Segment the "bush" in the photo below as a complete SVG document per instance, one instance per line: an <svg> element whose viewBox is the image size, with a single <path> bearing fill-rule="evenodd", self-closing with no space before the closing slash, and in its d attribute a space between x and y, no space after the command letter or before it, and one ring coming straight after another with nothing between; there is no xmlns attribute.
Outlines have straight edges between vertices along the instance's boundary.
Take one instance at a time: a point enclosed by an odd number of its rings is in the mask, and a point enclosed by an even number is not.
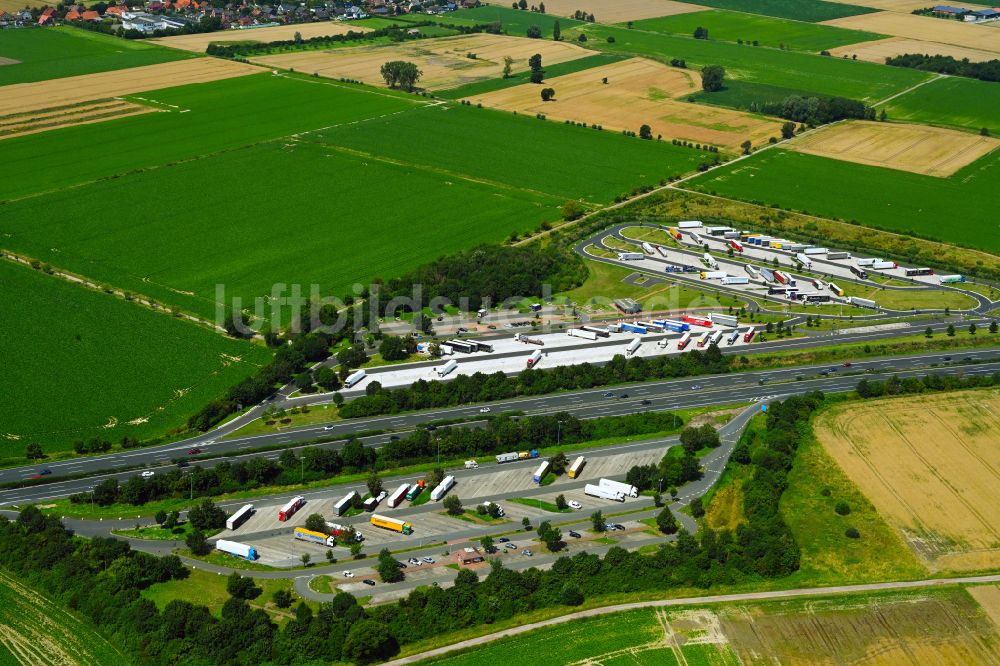
<svg viewBox="0 0 1000 666"><path fill-rule="evenodd" d="M835 511L838 515L845 516L851 513L851 509L847 502L843 501L838 501L835 506Z"/></svg>
<svg viewBox="0 0 1000 666"><path fill-rule="evenodd" d="M848 527L845 531L845 536L852 539L856 539L860 538L860 533L856 528L852 527Z"/></svg>

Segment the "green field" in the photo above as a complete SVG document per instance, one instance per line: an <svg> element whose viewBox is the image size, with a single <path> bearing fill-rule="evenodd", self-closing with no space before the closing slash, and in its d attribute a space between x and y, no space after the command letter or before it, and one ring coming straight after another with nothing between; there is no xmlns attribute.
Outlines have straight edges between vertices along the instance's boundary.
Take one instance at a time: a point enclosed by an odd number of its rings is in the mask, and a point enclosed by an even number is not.
<svg viewBox="0 0 1000 666"><path fill-rule="evenodd" d="M879 11L869 7L817 0L752 0L708 0L697 3L704 6L809 22L816 22Z"/></svg>
<svg viewBox="0 0 1000 666"><path fill-rule="evenodd" d="M0 86L74 76L154 64L195 57L189 53L156 45L139 40L128 40L74 28L61 26L53 28L28 28L3 30L0 40L0 57L18 60L17 64L0 66Z"/></svg>
<svg viewBox="0 0 1000 666"><path fill-rule="evenodd" d="M503 30L512 35L524 35L529 26L538 26L545 37L551 36L554 23L558 20L562 31L572 28L585 25L585 23L557 15L518 10L497 4L468 9L464 9L444 15L439 20L444 24L471 25L498 22Z"/></svg>
<svg viewBox="0 0 1000 666"><path fill-rule="evenodd" d="M0 457L22 456L27 442L38 441L49 451L68 449L74 439L98 436L117 442L124 436L150 437L182 424L185 418L239 379L255 371L255 364L264 361L268 353L259 347L229 339L200 327L5 261L0 261L0 293L7 330L0 344L4 365L0 387L4 399L3 433L17 435L19 440L5 439L0 451ZM149 421L127 425L138 418Z"/></svg>
<svg viewBox="0 0 1000 666"><path fill-rule="evenodd" d="M909 233L996 253L1000 251L1000 232L993 206L992 187L1000 170L1000 150L985 156L948 178L939 178L863 165L778 149L773 149L688 182L692 189L769 205L773 204L822 216L858 221L862 224L903 233Z"/></svg>
<svg viewBox="0 0 1000 666"><path fill-rule="evenodd" d="M264 74L155 91L139 97L159 103L158 108L180 107L168 113L152 113L103 123L51 131L0 141L0 162L7 167L0 183L0 201L70 187L99 179L163 165L313 129L346 123L427 104L424 100L367 87L301 77L283 77ZM142 137L141 141L94 141L96 128L123 137Z"/></svg>
<svg viewBox="0 0 1000 666"><path fill-rule="evenodd" d="M508 79L492 79L468 84L435 93L436 96L451 99L458 99L482 94L530 82L530 70L514 74ZM597 54L552 65L545 65L545 74L547 78L551 78L606 65L626 59L627 56L611 54Z"/></svg>
<svg viewBox="0 0 1000 666"><path fill-rule="evenodd" d="M125 666L131 661L88 625L57 604L21 583L9 574L0 572L0 604L2 621L0 635L0 662L3 666L63 664L99 664L103 666Z"/></svg>
<svg viewBox="0 0 1000 666"><path fill-rule="evenodd" d="M782 44L785 48L817 52L849 44L884 38L885 35L830 26L723 10L712 10L635 21L632 28L672 34L692 35L698 26L708 28L710 40L734 42L741 40L745 42L758 41L761 46L778 48Z"/></svg>
<svg viewBox="0 0 1000 666"><path fill-rule="evenodd" d="M798 51L784 51L726 42L694 39L689 35L679 35L607 25L583 23L553 16L520 11L497 6L458 11L446 17L449 21L456 17L486 22L499 19L509 35L523 36L529 25L538 25L545 35L551 34L551 25L556 19L560 21L563 38L572 42L582 30L588 37L585 47L618 54L645 56L667 62L675 58L686 59L689 68L715 64L725 66L729 80L746 81L789 89L801 94L836 95L867 101L877 101L899 92L931 76L924 72L887 67L879 64L826 57ZM615 38L613 44L606 41L610 37ZM760 38L747 35L748 39Z"/></svg>
<svg viewBox="0 0 1000 666"><path fill-rule="evenodd" d="M594 663L607 663L603 656L644 645L654 647L654 643L663 639L663 630L656 620L654 611L644 609L594 618L578 619L568 623L518 636L492 642L468 652L420 662L421 664L439 666L460 666L484 664L531 664L535 666L559 666L591 658ZM666 666L676 662L660 661Z"/></svg>
<svg viewBox="0 0 1000 666"><path fill-rule="evenodd" d="M901 96L886 104L884 108L891 119L902 120L961 128L977 132L985 126L994 137L1000 135L1000 85L990 82L958 77L949 77L933 81Z"/></svg>

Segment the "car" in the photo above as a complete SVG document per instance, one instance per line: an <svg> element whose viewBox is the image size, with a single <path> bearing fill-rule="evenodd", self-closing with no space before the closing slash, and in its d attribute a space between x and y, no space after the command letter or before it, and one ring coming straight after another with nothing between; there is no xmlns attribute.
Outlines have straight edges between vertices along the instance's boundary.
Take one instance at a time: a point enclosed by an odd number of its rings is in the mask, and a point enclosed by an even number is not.
<svg viewBox="0 0 1000 666"><path fill-rule="evenodd" d="M615 526L616 529L622 531L626 529L624 525L616 523Z"/></svg>
<svg viewBox="0 0 1000 666"><path fill-rule="evenodd" d="M399 569L404 569L408 568L408 566L405 562L397 561L397 565Z"/></svg>
<svg viewBox="0 0 1000 666"><path fill-rule="evenodd" d="M185 468L189 466L190 465L189 461L188 461L184 459L181 459L176 462L178 468Z"/></svg>
<svg viewBox="0 0 1000 666"><path fill-rule="evenodd" d="M506 543L510 541L511 540L507 537L500 537L498 540L498 542L502 543Z"/></svg>
<svg viewBox="0 0 1000 666"><path fill-rule="evenodd" d="M148 471L143 471L140 476L143 478L150 478L154 476L155 472L147 470Z"/></svg>
<svg viewBox="0 0 1000 666"><path fill-rule="evenodd" d="M969 356L965 356L963 360L967 362L969 362L973 361L973 357Z"/></svg>
<svg viewBox="0 0 1000 666"><path fill-rule="evenodd" d="M353 578L355 574L353 572L349 571L344 571L343 574L345 578Z"/></svg>
<svg viewBox="0 0 1000 666"><path fill-rule="evenodd" d="M619 396L621 400L622 399L626 399L630 396L626 393L624 393Z"/></svg>
<svg viewBox="0 0 1000 666"><path fill-rule="evenodd" d="M691 387L691 390L697 390L701 388L701 386L700 384L696 384Z"/></svg>
<svg viewBox="0 0 1000 666"><path fill-rule="evenodd" d="M374 580L370 579L364 579L362 582L367 585L371 586L375 586L376 582Z"/></svg>
<svg viewBox="0 0 1000 666"><path fill-rule="evenodd" d="M854 365L850 362L846 362L842 364L842 367L847 368L853 367L851 366Z"/></svg>
<svg viewBox="0 0 1000 666"><path fill-rule="evenodd" d="M44 476L52 474L51 470L47 468L43 468L45 469L42 469L37 472L37 476Z"/></svg>
<svg viewBox="0 0 1000 666"><path fill-rule="evenodd" d="M952 357L950 356L946 356L942 358L944 359L942 360L947 361L951 361L952 359Z"/></svg>
<svg viewBox="0 0 1000 666"><path fill-rule="evenodd" d="M516 550L517 548L516 544L512 542L508 542L504 544L504 547L508 549Z"/></svg>
<svg viewBox="0 0 1000 666"><path fill-rule="evenodd" d="M576 510L582 509L582 505L581 503L574 500L572 500L568 502L568 506Z"/></svg>
<svg viewBox="0 0 1000 666"><path fill-rule="evenodd" d="M468 331L468 329L464 327L459 327L457 330L458 333L464 333Z"/></svg>
<svg viewBox="0 0 1000 666"><path fill-rule="evenodd" d="M421 560L418 559L414 557L415 558L409 558L407 562L412 565L416 566L420 566L422 564Z"/></svg>
<svg viewBox="0 0 1000 666"><path fill-rule="evenodd" d="M197 455L201 453L202 453L202 449L197 447L196 447L189 449L187 452L188 455Z"/></svg>
<svg viewBox="0 0 1000 666"><path fill-rule="evenodd" d="M333 431L335 428L335 426L324 426L320 429L325 432Z"/></svg>
<svg viewBox="0 0 1000 666"><path fill-rule="evenodd" d="M434 558L430 556L424 556L423 555L422 560L427 563L432 564L435 562Z"/></svg>
<svg viewBox="0 0 1000 666"><path fill-rule="evenodd" d="M381 491L383 492L380 492L376 499L377 502L381 502L385 500L388 495L389 494L385 491Z"/></svg>
<svg viewBox="0 0 1000 666"><path fill-rule="evenodd" d="M525 556L532 557L534 553L530 550L526 549L524 550L523 550L521 554Z"/></svg>
<svg viewBox="0 0 1000 666"><path fill-rule="evenodd" d="M444 317L442 316L438 316L436 320L439 322L442 322L444 319Z"/></svg>
<svg viewBox="0 0 1000 666"><path fill-rule="evenodd" d="M397 435L391 435L389 439L391 440L389 441L397 441L401 438Z"/></svg>
<svg viewBox="0 0 1000 666"><path fill-rule="evenodd" d="M582 538L581 534L575 531L569 531L568 533L570 537L577 538Z"/></svg>
<svg viewBox="0 0 1000 666"><path fill-rule="evenodd" d="M611 398L615 397L615 393L610 391L609 392L605 392L604 395L605 398Z"/></svg>
<svg viewBox="0 0 1000 666"><path fill-rule="evenodd" d="M491 412L491 408L489 407L483 407L478 411L481 413L487 413Z"/></svg>
<svg viewBox="0 0 1000 666"><path fill-rule="evenodd" d="M644 399L641 401L641 405L647 406L652 404L650 400L646 399Z"/></svg>

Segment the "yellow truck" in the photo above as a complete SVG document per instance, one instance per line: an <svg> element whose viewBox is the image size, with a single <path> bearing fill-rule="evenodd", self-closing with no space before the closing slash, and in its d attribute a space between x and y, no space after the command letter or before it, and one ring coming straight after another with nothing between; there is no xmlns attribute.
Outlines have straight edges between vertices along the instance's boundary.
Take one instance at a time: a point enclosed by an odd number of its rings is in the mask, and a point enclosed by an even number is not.
<svg viewBox="0 0 1000 666"><path fill-rule="evenodd" d="M412 533L412 525L407 522L383 516L376 514L372 514L370 518L370 523L374 526L408 535Z"/></svg>

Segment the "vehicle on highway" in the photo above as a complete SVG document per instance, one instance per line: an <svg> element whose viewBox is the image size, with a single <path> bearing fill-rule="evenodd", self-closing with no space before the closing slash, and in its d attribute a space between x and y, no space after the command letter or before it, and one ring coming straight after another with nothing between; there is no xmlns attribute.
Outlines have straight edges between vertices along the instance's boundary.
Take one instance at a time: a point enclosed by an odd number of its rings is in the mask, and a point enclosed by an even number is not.
<svg viewBox="0 0 1000 666"><path fill-rule="evenodd" d="M491 408L489 407L483 407L478 411L481 413L487 413L491 412Z"/></svg>
<svg viewBox="0 0 1000 666"><path fill-rule="evenodd" d="M35 476L39 477L48 475L53 474L51 470L47 468L43 468L38 471Z"/></svg>
<svg viewBox="0 0 1000 666"><path fill-rule="evenodd" d="M375 586L376 582L374 580L370 579L364 579L362 582L367 585L371 586Z"/></svg>
<svg viewBox="0 0 1000 666"><path fill-rule="evenodd" d="M426 556L422 557L422 560L427 563L432 564L435 562L434 558L430 556Z"/></svg>
<svg viewBox="0 0 1000 666"><path fill-rule="evenodd" d="M629 397L627 393L624 393L619 396L621 400L622 399L626 399Z"/></svg>
<svg viewBox="0 0 1000 666"><path fill-rule="evenodd" d="M506 537L500 537L498 540L498 542L502 543L506 543L510 541L510 539Z"/></svg>
<svg viewBox="0 0 1000 666"><path fill-rule="evenodd" d="M143 478L149 478L154 476L155 472L147 470L148 471L143 471L140 476Z"/></svg>
<svg viewBox="0 0 1000 666"><path fill-rule="evenodd" d="M330 431L334 430L335 426L324 426L320 429L323 431Z"/></svg>
<svg viewBox="0 0 1000 666"><path fill-rule="evenodd" d="M700 384L696 384L691 387L691 390L697 390L701 388L701 386Z"/></svg>
<svg viewBox="0 0 1000 666"><path fill-rule="evenodd" d="M523 550L521 554L525 556L532 557L534 553L530 550L526 549L524 550Z"/></svg>
<svg viewBox="0 0 1000 666"><path fill-rule="evenodd" d="M568 506L576 510L582 509L582 505L581 503L574 500L572 500L568 502Z"/></svg>
<svg viewBox="0 0 1000 666"><path fill-rule="evenodd" d="M605 392L604 395L605 398L611 398L615 397L615 394L616 393L608 391L610 392Z"/></svg>
<svg viewBox="0 0 1000 666"><path fill-rule="evenodd" d="M947 361L951 361L952 359L952 357L950 356L946 356L942 358L944 359L942 360Z"/></svg>
<svg viewBox="0 0 1000 666"><path fill-rule="evenodd" d="M568 533L570 537L577 538L582 538L581 534L575 531L569 531Z"/></svg>
<svg viewBox="0 0 1000 666"><path fill-rule="evenodd" d="M852 367L852 363L850 362L846 362L842 364L842 367L848 368Z"/></svg>
<svg viewBox="0 0 1000 666"><path fill-rule="evenodd" d="M401 438L397 435L391 435L389 439L391 440L389 441L397 441Z"/></svg>
<svg viewBox="0 0 1000 666"><path fill-rule="evenodd" d="M353 578L355 574L353 572L349 571L344 571L343 574L345 578Z"/></svg>
<svg viewBox="0 0 1000 666"><path fill-rule="evenodd" d="M650 400L646 399L644 399L641 401L641 405L647 406L652 404Z"/></svg>
<svg viewBox="0 0 1000 666"><path fill-rule="evenodd" d="M189 466L190 464L188 460L184 459L181 459L176 462L178 468L185 468Z"/></svg>
<svg viewBox="0 0 1000 666"><path fill-rule="evenodd" d="M188 455L197 455L201 453L202 453L202 449L197 447L196 447L189 449L187 452Z"/></svg>

